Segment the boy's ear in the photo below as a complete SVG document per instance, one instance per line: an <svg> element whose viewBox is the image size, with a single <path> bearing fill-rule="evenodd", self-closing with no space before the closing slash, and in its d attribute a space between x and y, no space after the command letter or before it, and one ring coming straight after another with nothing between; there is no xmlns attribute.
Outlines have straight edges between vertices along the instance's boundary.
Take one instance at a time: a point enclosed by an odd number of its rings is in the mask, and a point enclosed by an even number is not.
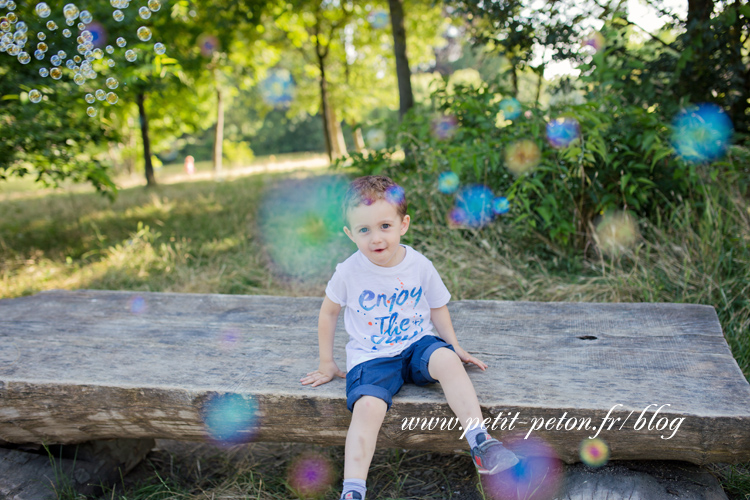
<svg viewBox="0 0 750 500"><path fill-rule="evenodd" d="M407 213L402 220L400 235L403 236L407 231L409 227L410 223L410 217Z"/></svg>
<svg viewBox="0 0 750 500"><path fill-rule="evenodd" d="M343 230L348 237L354 242L353 236L352 235L348 228L348 227L344 226L343 229Z"/></svg>

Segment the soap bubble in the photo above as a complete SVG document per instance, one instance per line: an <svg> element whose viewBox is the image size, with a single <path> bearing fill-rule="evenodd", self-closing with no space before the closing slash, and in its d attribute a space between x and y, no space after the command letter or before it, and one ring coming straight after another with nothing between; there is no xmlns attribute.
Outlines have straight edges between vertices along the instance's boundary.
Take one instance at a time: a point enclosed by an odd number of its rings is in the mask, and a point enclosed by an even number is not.
<svg viewBox="0 0 750 500"><path fill-rule="evenodd" d="M6 5L7 10L12 11L16 9L16 4L15 2L11 0L12 1L8 1Z"/></svg>
<svg viewBox="0 0 750 500"><path fill-rule="evenodd" d="M41 2L36 5L35 10L36 14L40 17L42 18L46 18L50 16L51 12L51 10L49 6L45 3Z"/></svg>
<svg viewBox="0 0 750 500"><path fill-rule="evenodd" d="M100 49L99 48L95 48L92 52L93 57L97 60L101 60L103 57L103 51Z"/></svg>
<svg viewBox="0 0 750 500"><path fill-rule="evenodd" d="M546 128L548 141L553 148L564 148L569 146L574 141L580 137L580 125L576 119L568 117L561 117L549 122Z"/></svg>
<svg viewBox="0 0 750 500"><path fill-rule="evenodd" d="M31 89L28 94L29 100L33 103L39 103L42 99L42 95L40 91L36 89Z"/></svg>
<svg viewBox="0 0 750 500"><path fill-rule="evenodd" d="M222 394L213 393L207 399L201 409L200 414L209 438L217 444L224 445L230 445L249 442L254 438L259 426L259 420L258 401L251 396L232 393Z"/></svg>
<svg viewBox="0 0 750 500"><path fill-rule="evenodd" d="M291 74L288 70L281 68L270 70L268 75L261 83L261 94L264 101L268 104L275 107L282 107L287 106L292 102L295 86Z"/></svg>
<svg viewBox="0 0 750 500"><path fill-rule="evenodd" d="M492 204L494 196L491 190L487 187L483 185L472 185L463 188L457 193L455 203L455 208L465 215L465 219L462 224L475 228L481 227L492 221L494 217L494 213L492 209Z"/></svg>
<svg viewBox="0 0 750 500"><path fill-rule="evenodd" d="M85 30L86 29L86 25L82 22L79 22L77 26L78 30L81 31Z"/></svg>
<svg viewBox="0 0 750 500"><path fill-rule="evenodd" d="M161 42L157 42L154 46L154 50L156 54L162 55L165 53L166 49L165 45Z"/></svg>
<svg viewBox="0 0 750 500"><path fill-rule="evenodd" d="M55 22L52 20L51 20L46 23L47 30L53 31L57 30L57 26Z"/></svg>
<svg viewBox="0 0 750 500"><path fill-rule="evenodd" d="M34 53L34 57L38 60L43 60L45 56L45 52L41 50L37 49Z"/></svg>
<svg viewBox="0 0 750 500"><path fill-rule="evenodd" d="M122 11L120 10L115 10L112 15L115 21L120 22L124 20L124 15Z"/></svg>
<svg viewBox="0 0 750 500"><path fill-rule="evenodd" d="M7 53L12 56L14 56L14 57L19 55L21 51L20 47L14 44L11 44L7 49Z"/></svg>
<svg viewBox="0 0 750 500"><path fill-rule="evenodd" d="M107 61L106 63L108 67L113 68L116 64L114 60L112 59L107 59Z"/></svg>
<svg viewBox="0 0 750 500"><path fill-rule="evenodd" d="M581 442L580 449L580 457L583 463L592 467L601 467L608 461L609 455L609 449L607 444L602 440L597 438L595 439L585 439Z"/></svg>
<svg viewBox="0 0 750 500"><path fill-rule="evenodd" d="M6 18L0 18L0 30L4 32L8 32L10 30L11 22Z"/></svg>
<svg viewBox="0 0 750 500"><path fill-rule="evenodd" d="M541 158L541 154L539 148L536 143L530 140L521 140L508 146L505 152L505 162L508 169L515 175L521 175L529 171L538 165Z"/></svg>
<svg viewBox="0 0 750 500"><path fill-rule="evenodd" d="M604 46L605 42L604 36L599 32L594 32L585 39L582 43L582 47L591 47L595 52L599 52Z"/></svg>
<svg viewBox="0 0 750 500"><path fill-rule="evenodd" d="M680 111L673 120L673 130L671 141L678 155L684 160L690 162L704 162L716 160L725 154L733 131L733 126L729 117L719 106L709 103L704 103L696 106L691 106Z"/></svg>
<svg viewBox="0 0 750 500"><path fill-rule="evenodd" d="M514 120L520 115L521 111L521 106L518 100L514 98L506 98L501 100L499 104L500 111L502 112L506 120Z"/></svg>
<svg viewBox="0 0 750 500"><path fill-rule="evenodd" d="M148 7L152 12L156 12L160 10L161 6L161 4L159 0L148 0Z"/></svg>
<svg viewBox="0 0 750 500"><path fill-rule="evenodd" d="M390 20L389 14L385 10L381 9L376 9L369 13L367 17L367 21L373 28L377 29L381 29L387 26Z"/></svg>
<svg viewBox="0 0 750 500"><path fill-rule="evenodd" d="M403 202L405 195L404 189L401 186L395 185L387 188L385 195L385 199L389 204L397 205Z"/></svg>
<svg viewBox="0 0 750 500"><path fill-rule="evenodd" d="M490 499L497 500L517 499L534 500L549 500L555 497L564 480L562 463L558 458L554 448L539 438L531 436L526 440L523 434L519 436L504 436L503 444L517 455L520 463L511 468L493 475L484 475L479 477L482 482L483 489Z"/></svg>
<svg viewBox="0 0 750 500"><path fill-rule="evenodd" d="M443 115L432 120L431 125L431 129L433 136L434 136L441 140L446 140L452 138L456 131L458 122L455 116L449 115Z"/></svg>
<svg viewBox="0 0 750 500"><path fill-rule="evenodd" d="M335 479L335 470L330 460L326 457L319 453L311 452L307 452L295 458L292 462L287 473L287 481L289 485L294 492L296 497L303 498L308 498L318 496L324 493L333 483Z"/></svg>
<svg viewBox="0 0 750 500"><path fill-rule="evenodd" d="M150 29L144 26L140 26L137 31L137 35L140 40L145 42L150 40L152 35Z"/></svg>
<svg viewBox="0 0 750 500"><path fill-rule="evenodd" d="M31 60L31 58L29 54L25 52L22 52L18 55L18 59L21 64L28 64Z"/></svg>
<svg viewBox="0 0 750 500"><path fill-rule="evenodd" d="M19 21L16 25L16 32L19 33L27 33L28 31L28 26L25 22L21 21Z"/></svg>
<svg viewBox="0 0 750 500"><path fill-rule="evenodd" d="M36 36L39 41L43 41L46 40L46 34L43 32L38 32Z"/></svg>
<svg viewBox="0 0 750 500"><path fill-rule="evenodd" d="M74 20L79 17L79 9L73 4L71 3L64 6L63 10L63 14L67 22L68 21Z"/></svg>
<svg viewBox="0 0 750 500"><path fill-rule="evenodd" d="M64 37L69 38L71 35L72 34L70 30L66 28L67 29L63 29L62 33Z"/></svg>
<svg viewBox="0 0 750 500"><path fill-rule="evenodd" d="M72 59L68 59L66 62L66 67L69 69L74 70L78 70L78 68L75 64L75 63Z"/></svg>
<svg viewBox="0 0 750 500"><path fill-rule="evenodd" d="M117 79L113 77L110 77L106 79L106 86L110 89L115 89L118 87L119 83Z"/></svg>
<svg viewBox="0 0 750 500"><path fill-rule="evenodd" d="M500 215L504 214L508 212L510 207L508 199L504 197L496 197L493 201L493 213Z"/></svg>
<svg viewBox="0 0 750 500"><path fill-rule="evenodd" d="M80 64L82 62L82 58L78 55L76 55L73 57L73 61L77 64Z"/></svg>
<svg viewBox="0 0 750 500"><path fill-rule="evenodd" d="M84 76L80 73L76 73L74 76L74 83L75 83L80 86L84 84L86 80Z"/></svg>
<svg viewBox="0 0 750 500"><path fill-rule="evenodd" d="M39 42L37 45L37 49L45 53L48 51L48 47L46 43L42 42Z"/></svg>
<svg viewBox="0 0 750 500"><path fill-rule="evenodd" d="M106 96L106 101L110 104L116 104L118 101L118 96L113 92L108 92Z"/></svg>
<svg viewBox="0 0 750 500"><path fill-rule="evenodd" d="M57 54L58 57L62 59L64 59L68 56L67 55L63 50L59 50Z"/></svg>
<svg viewBox="0 0 750 500"><path fill-rule="evenodd" d="M96 109L92 106L89 106L86 111L88 116L91 117L95 117L97 113Z"/></svg>
<svg viewBox="0 0 750 500"><path fill-rule="evenodd" d="M384 148L386 144L386 135L384 131L380 129L372 129L367 132L366 137L366 142L372 150L378 150Z"/></svg>
<svg viewBox="0 0 750 500"><path fill-rule="evenodd" d="M613 211L615 212L609 212L597 218L595 225L595 234L598 245L602 252L612 256L616 256L626 251L634 245L638 239L639 233L636 222L632 216L625 212Z"/></svg>
<svg viewBox="0 0 750 500"><path fill-rule="evenodd" d="M111 45L107 45L105 49L108 54L113 54L115 49Z"/></svg>
<svg viewBox="0 0 750 500"><path fill-rule="evenodd" d="M204 57L211 57L213 53L219 49L220 45L219 40L215 36L208 34L203 34L199 35L197 42L200 49L201 53Z"/></svg>
<svg viewBox="0 0 750 500"><path fill-rule="evenodd" d="M59 56L55 54L50 57L50 63L54 66L60 66L62 63L62 61Z"/></svg>
<svg viewBox="0 0 750 500"><path fill-rule="evenodd" d="M93 19L92 20L92 16L90 12L86 10L80 12L80 19L82 23L87 24L91 23Z"/></svg>
<svg viewBox="0 0 750 500"><path fill-rule="evenodd" d="M121 37L118 37L116 40L116 45L117 43L118 47L125 47L127 43L125 38Z"/></svg>
<svg viewBox="0 0 750 500"><path fill-rule="evenodd" d="M144 20L148 20L151 16L151 12L148 8L148 7L143 6L145 7L140 7L138 12L140 17Z"/></svg>
<svg viewBox="0 0 750 500"><path fill-rule="evenodd" d="M451 171L447 171L441 173L438 178L438 189L441 193L448 194L452 194L458 189L459 185L459 178L457 174Z"/></svg>
<svg viewBox="0 0 750 500"><path fill-rule="evenodd" d="M94 100L96 100L94 95L90 93L87 93L84 98L87 103L92 104L96 101Z"/></svg>
<svg viewBox="0 0 750 500"><path fill-rule="evenodd" d="M130 49L126 51L125 56L126 60L130 62L134 62L137 58L137 56L135 52L131 49Z"/></svg>
<svg viewBox="0 0 750 500"><path fill-rule="evenodd" d="M40 76L44 78L45 77L49 76L49 72L47 68L40 68L39 73Z"/></svg>

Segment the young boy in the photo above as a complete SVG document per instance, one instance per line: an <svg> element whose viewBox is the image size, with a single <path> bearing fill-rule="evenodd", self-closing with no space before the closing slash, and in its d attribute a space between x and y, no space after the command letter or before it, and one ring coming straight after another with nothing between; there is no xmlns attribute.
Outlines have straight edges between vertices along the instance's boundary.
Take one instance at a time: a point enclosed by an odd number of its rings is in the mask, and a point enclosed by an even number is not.
<svg viewBox="0 0 750 500"><path fill-rule="evenodd" d="M337 376L346 377L347 407L352 413L345 449L344 485L341 499L365 500L365 482L381 425L394 396L407 381L420 386L440 381L448 403L465 429L474 428L466 432L474 462L480 474L491 474L512 467L519 459L489 435L483 426L476 426L483 418L475 391L462 363L472 363L484 371L487 365L460 348L446 306L451 296L430 260L409 246L400 244L400 238L408 230L410 222L403 190L386 176L365 176L352 181L344 200L345 234L358 246L358 251L338 266L327 287L318 322L320 367L301 379L302 384L322 385ZM347 347L347 374L341 371L333 359L333 338L339 312L346 305L345 325L350 337Z"/></svg>

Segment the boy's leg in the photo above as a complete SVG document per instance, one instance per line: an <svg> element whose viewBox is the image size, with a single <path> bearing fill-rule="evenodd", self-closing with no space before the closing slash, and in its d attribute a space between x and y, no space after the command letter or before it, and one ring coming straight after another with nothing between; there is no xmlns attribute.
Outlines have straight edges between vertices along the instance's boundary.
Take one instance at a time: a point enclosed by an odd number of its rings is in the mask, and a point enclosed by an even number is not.
<svg viewBox="0 0 750 500"><path fill-rule="evenodd" d="M430 356L428 364L429 375L440 382L449 405L460 421L464 429L469 429L469 425L476 426L483 420L480 406L472 383L458 355L450 349L442 347L435 350Z"/></svg>
<svg viewBox="0 0 750 500"><path fill-rule="evenodd" d="M375 448L378 434L388 407L385 401L374 396L364 395L357 400L354 405L350 424L347 435L345 449L345 461L344 478L349 479L353 478L366 479Z"/></svg>

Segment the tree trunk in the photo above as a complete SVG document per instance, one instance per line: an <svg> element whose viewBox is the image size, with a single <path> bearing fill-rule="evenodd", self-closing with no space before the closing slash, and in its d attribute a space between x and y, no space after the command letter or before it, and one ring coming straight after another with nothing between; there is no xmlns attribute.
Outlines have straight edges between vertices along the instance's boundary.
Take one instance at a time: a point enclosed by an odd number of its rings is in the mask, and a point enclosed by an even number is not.
<svg viewBox="0 0 750 500"><path fill-rule="evenodd" d="M351 128L352 127L355 146L356 151L359 153L363 153L366 147L365 142L363 136L361 127L357 125L353 120L350 124Z"/></svg>
<svg viewBox="0 0 750 500"><path fill-rule="evenodd" d="M221 175L222 168L223 146L224 111L222 91L221 88L217 88L217 119L215 133L213 155L213 165L214 175L218 177Z"/></svg>
<svg viewBox="0 0 750 500"><path fill-rule="evenodd" d="M511 69L512 86L513 90L513 94L516 99L518 99L518 92L519 94L518 85L518 77L517 68L515 64L515 62L511 61L512 66Z"/></svg>
<svg viewBox="0 0 750 500"><path fill-rule="evenodd" d="M394 44L394 50L398 82L400 105L399 114L400 120L414 104L414 100L410 78L411 74L408 59L406 52L406 34L404 26L404 17L402 0L389 0L390 13Z"/></svg>
<svg viewBox="0 0 750 500"><path fill-rule="evenodd" d="M148 121L144 104L145 96L143 92L137 94L137 101L139 112L142 138L144 149L145 172L147 183L147 187L151 187L156 185L151 157L150 143L148 131Z"/></svg>
<svg viewBox="0 0 750 500"><path fill-rule="evenodd" d="M327 83L325 71L325 57L318 51L316 51L319 66L320 76L320 82L319 80L321 99L321 114L323 121L323 127L326 147L326 151L329 158L329 162L333 160L332 138L330 132L330 128L329 124L330 116L327 91Z"/></svg>
<svg viewBox="0 0 750 500"><path fill-rule="evenodd" d="M343 134L343 132L340 121L337 119L335 109L329 102L330 115L330 119L329 123L331 128L331 135L333 147L334 157L339 158L347 155L347 149Z"/></svg>

